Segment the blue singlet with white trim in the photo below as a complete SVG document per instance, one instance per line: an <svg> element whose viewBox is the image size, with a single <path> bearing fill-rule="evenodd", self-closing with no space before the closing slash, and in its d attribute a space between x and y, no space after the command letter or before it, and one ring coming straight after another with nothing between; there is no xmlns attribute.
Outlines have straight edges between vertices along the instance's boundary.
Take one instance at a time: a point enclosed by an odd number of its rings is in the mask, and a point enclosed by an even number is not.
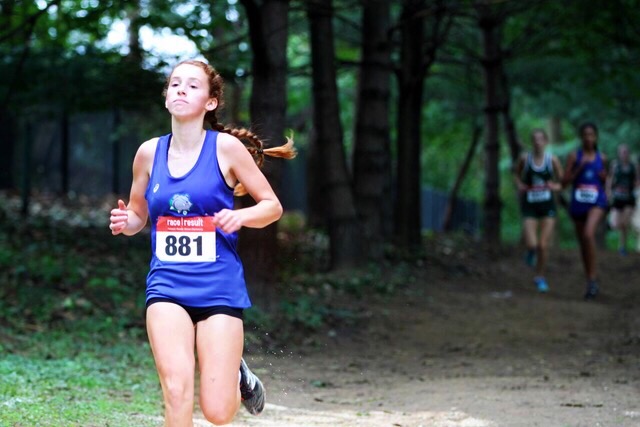
<svg viewBox="0 0 640 427"><path fill-rule="evenodd" d="M216 228L212 222L213 215L223 209L233 209L233 189L228 186L218 164L216 148L218 131L207 131L199 157L192 169L180 177L173 177L168 168L168 151L171 141L171 134L160 137L158 141L151 175L145 195L148 205L151 228L151 242L152 256L147 280L146 299L157 298L168 298L184 306L201 307L221 305L245 309L251 306L246 287L243 267L237 251L237 233L228 234Z"/></svg>
<svg viewBox="0 0 640 427"><path fill-rule="evenodd" d="M571 216L578 217L588 214L589 210L595 207L607 209L607 199L603 183L599 175L601 171L605 170L605 166L599 150L597 152L594 160L586 163L583 169L574 180L570 209ZM575 166L577 168L581 164L584 153L581 149L577 151Z"/></svg>

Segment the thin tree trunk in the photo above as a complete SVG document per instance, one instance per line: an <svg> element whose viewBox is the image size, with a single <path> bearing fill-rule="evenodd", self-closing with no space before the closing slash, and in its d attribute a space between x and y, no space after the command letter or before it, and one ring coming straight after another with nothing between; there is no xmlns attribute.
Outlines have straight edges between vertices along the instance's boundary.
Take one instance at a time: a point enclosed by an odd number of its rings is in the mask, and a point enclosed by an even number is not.
<svg viewBox="0 0 640 427"><path fill-rule="evenodd" d="M360 72L355 135L354 163L354 195L360 221L362 225L363 245L367 258L380 259L383 255L385 236L383 225L383 216L385 211L391 209L390 199L385 191L389 190L391 179L391 166L389 110L391 66L390 47L388 32L390 21L390 0L367 0L364 4L363 14L362 47L362 64Z"/></svg>
<svg viewBox="0 0 640 427"><path fill-rule="evenodd" d="M126 13L129 20L129 26L127 30L128 34L128 39L129 51L127 55L127 60L131 61L133 64L142 65L142 53L143 51L141 46L139 33L140 29L140 0L130 1L126 8Z"/></svg>
<svg viewBox="0 0 640 427"><path fill-rule="evenodd" d="M499 153L499 115L501 108L501 101L499 92L500 84L501 55L500 48L499 31L500 21L488 11L489 6L480 7L479 25L482 35L483 56L482 63L484 77L485 103L485 126L486 130L485 147L485 183L484 206L484 238L488 243L496 244L500 243L501 213L502 204L500 196Z"/></svg>
<svg viewBox="0 0 640 427"><path fill-rule="evenodd" d="M32 153L33 137L33 126L30 120L27 119L26 124L26 134L24 142L22 179L21 198L21 214L25 217L28 215L31 198Z"/></svg>
<svg viewBox="0 0 640 427"><path fill-rule="evenodd" d="M0 107L0 138L3 154L0 158L0 188L5 189L9 189L14 188L14 179L13 175L14 167L14 154L16 141L15 140L16 135L15 128L17 124L13 114L8 110L1 106Z"/></svg>
<svg viewBox="0 0 640 427"><path fill-rule="evenodd" d="M561 117L554 115L549 118L549 125L550 133L549 135L551 144L555 144L561 142L562 142L563 138Z"/></svg>
<svg viewBox="0 0 640 427"><path fill-rule="evenodd" d="M422 52L424 40L424 17L419 13L425 6L425 0L406 0L403 5L402 16L400 66L398 78L399 88L397 119L397 151L395 219L397 244L403 249L411 249L421 244L421 175L420 171L421 141L421 125L423 86L426 71Z"/></svg>
<svg viewBox="0 0 640 427"><path fill-rule="evenodd" d="M522 151L522 146L518 139L516 127L511 111L511 94L507 75L505 70L503 61L500 61L501 85L503 100L503 116L505 132L510 151L512 164L515 165Z"/></svg>
<svg viewBox="0 0 640 427"><path fill-rule="evenodd" d="M459 170L454 184L450 192L444 216L442 228L445 232L452 231L453 219L457 205L457 201L458 193L464 181L480 141L482 133L482 126L478 124L475 124L473 129L471 142L462 165Z"/></svg>
<svg viewBox="0 0 640 427"><path fill-rule="evenodd" d="M331 269L339 269L358 265L361 260L360 233L353 196L350 183L343 143L343 133L339 115L339 107L336 77L334 37L332 23L333 9L331 0L311 0L307 2L310 27L313 92L315 138L320 162L320 172L324 175L319 181L323 187L327 203L326 210L329 230Z"/></svg>
<svg viewBox="0 0 640 427"><path fill-rule="evenodd" d="M68 195L70 188L70 149L69 120L70 122L69 112L66 106L63 106L61 121L61 161L60 166L62 194L64 195Z"/></svg>
<svg viewBox="0 0 640 427"><path fill-rule="evenodd" d="M264 0L259 3L254 0L242 0L247 13L252 51L252 88L250 102L251 127L269 145L280 145L285 142L286 96L287 62L286 53L288 34L288 22L289 0ZM270 308L274 302L275 266L277 262L277 223L262 229L243 228L240 234L239 248L245 267L245 274L255 300L264 308ZM278 195L281 177L282 160L269 158L265 161L264 172ZM241 201L242 206L249 206L256 203L249 197L243 197Z"/></svg>
<svg viewBox="0 0 640 427"><path fill-rule="evenodd" d="M17 62L13 67L13 74L9 82L7 90L3 95L0 101L0 126L14 126L13 117L16 115L11 113L8 108L16 91L18 78L20 77L31 49L31 37L34 31L37 20L45 13L51 5L57 4L59 0L54 0L46 9L42 10L31 16L23 22L21 26L2 34L1 43L13 43L17 46L22 45L23 47ZM0 167L3 172L0 175L0 188L13 188L13 177L14 165L13 161L14 143L13 137L0 140L0 146L3 152L3 160L0 161ZM2 23L10 23L13 11L14 13L13 2L3 2L2 15ZM10 130L8 135L13 135Z"/></svg>

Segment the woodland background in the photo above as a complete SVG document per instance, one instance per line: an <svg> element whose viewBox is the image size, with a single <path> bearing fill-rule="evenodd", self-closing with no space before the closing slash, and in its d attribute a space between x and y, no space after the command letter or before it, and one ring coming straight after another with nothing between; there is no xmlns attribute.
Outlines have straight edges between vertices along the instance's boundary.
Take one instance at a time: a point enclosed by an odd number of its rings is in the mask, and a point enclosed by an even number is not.
<svg viewBox="0 0 640 427"><path fill-rule="evenodd" d="M87 355L85 387L102 386L91 374L98 354L111 347L115 359L142 366L149 358L114 342L144 342L143 286L149 258L147 233L128 239L109 236L107 214L119 196L127 199L133 155L142 141L169 131L170 122L161 94L168 71L180 60L203 57L219 70L227 81L223 122L253 129L274 146L293 133L300 154L294 161L269 161L264 171L289 209L282 221L264 230L242 230L240 247L255 308L247 312L248 340L268 348L290 339L304 340L337 324L357 323L358 309L335 301L359 301L370 294L389 299L407 284L425 289L433 285L418 272L429 264L463 276L469 270L458 254L498 254L513 253L520 238L520 217L510 170L514 159L529 146L532 129L546 128L552 143L550 149L562 159L579 145L575 128L588 119L600 127L600 148L612 158L619 143L628 143L636 153L640 147L640 26L640 3L635 0L111 0L0 0L0 191L0 350L11 356L0 365L16 383L0 383L0 392L21 397L19 371L29 372L33 363L47 376L41 357L57 360L68 353ZM557 247L575 248L569 217L561 211ZM49 378L54 389L65 371Z"/></svg>

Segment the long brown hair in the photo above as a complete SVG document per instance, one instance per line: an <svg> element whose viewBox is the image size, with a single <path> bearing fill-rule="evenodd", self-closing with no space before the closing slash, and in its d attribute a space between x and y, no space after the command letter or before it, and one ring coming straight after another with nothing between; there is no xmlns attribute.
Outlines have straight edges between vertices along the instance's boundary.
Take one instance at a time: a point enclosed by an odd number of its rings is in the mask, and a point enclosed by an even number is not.
<svg viewBox="0 0 640 427"><path fill-rule="evenodd" d="M256 134L249 130L244 128L236 128L218 123L217 110L223 106L224 82L222 76L210 65L202 61L196 60L186 60L177 64L174 69L181 65L186 64L197 66L203 70L207 76L209 88L209 97L217 100L218 104L216 108L211 111L207 111L204 117L205 122L209 124L213 130L230 134L242 141L258 166L262 167L266 155L279 158L292 159L298 154L294 146L294 142L291 137L287 137L287 142L283 145L274 147L264 148L264 142ZM242 184L238 183L233 191L236 196L241 196L248 193ZM162 96L166 96L171 74L168 76Z"/></svg>

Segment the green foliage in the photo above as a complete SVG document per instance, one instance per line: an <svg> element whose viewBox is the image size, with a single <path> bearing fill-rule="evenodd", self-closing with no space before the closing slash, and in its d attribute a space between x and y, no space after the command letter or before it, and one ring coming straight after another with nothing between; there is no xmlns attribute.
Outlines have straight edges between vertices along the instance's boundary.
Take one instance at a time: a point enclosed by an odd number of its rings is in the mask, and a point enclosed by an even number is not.
<svg viewBox="0 0 640 427"><path fill-rule="evenodd" d="M79 426L116 425L126 427L158 425L152 417L161 413L161 395L148 345L141 345L137 340L123 339L111 342L108 346L93 344L89 338L70 333L58 334L35 334L25 338L19 353L5 355L0 361L0 396L3 406L0 416L0 424L10 426L36 425L41 426Z"/></svg>

